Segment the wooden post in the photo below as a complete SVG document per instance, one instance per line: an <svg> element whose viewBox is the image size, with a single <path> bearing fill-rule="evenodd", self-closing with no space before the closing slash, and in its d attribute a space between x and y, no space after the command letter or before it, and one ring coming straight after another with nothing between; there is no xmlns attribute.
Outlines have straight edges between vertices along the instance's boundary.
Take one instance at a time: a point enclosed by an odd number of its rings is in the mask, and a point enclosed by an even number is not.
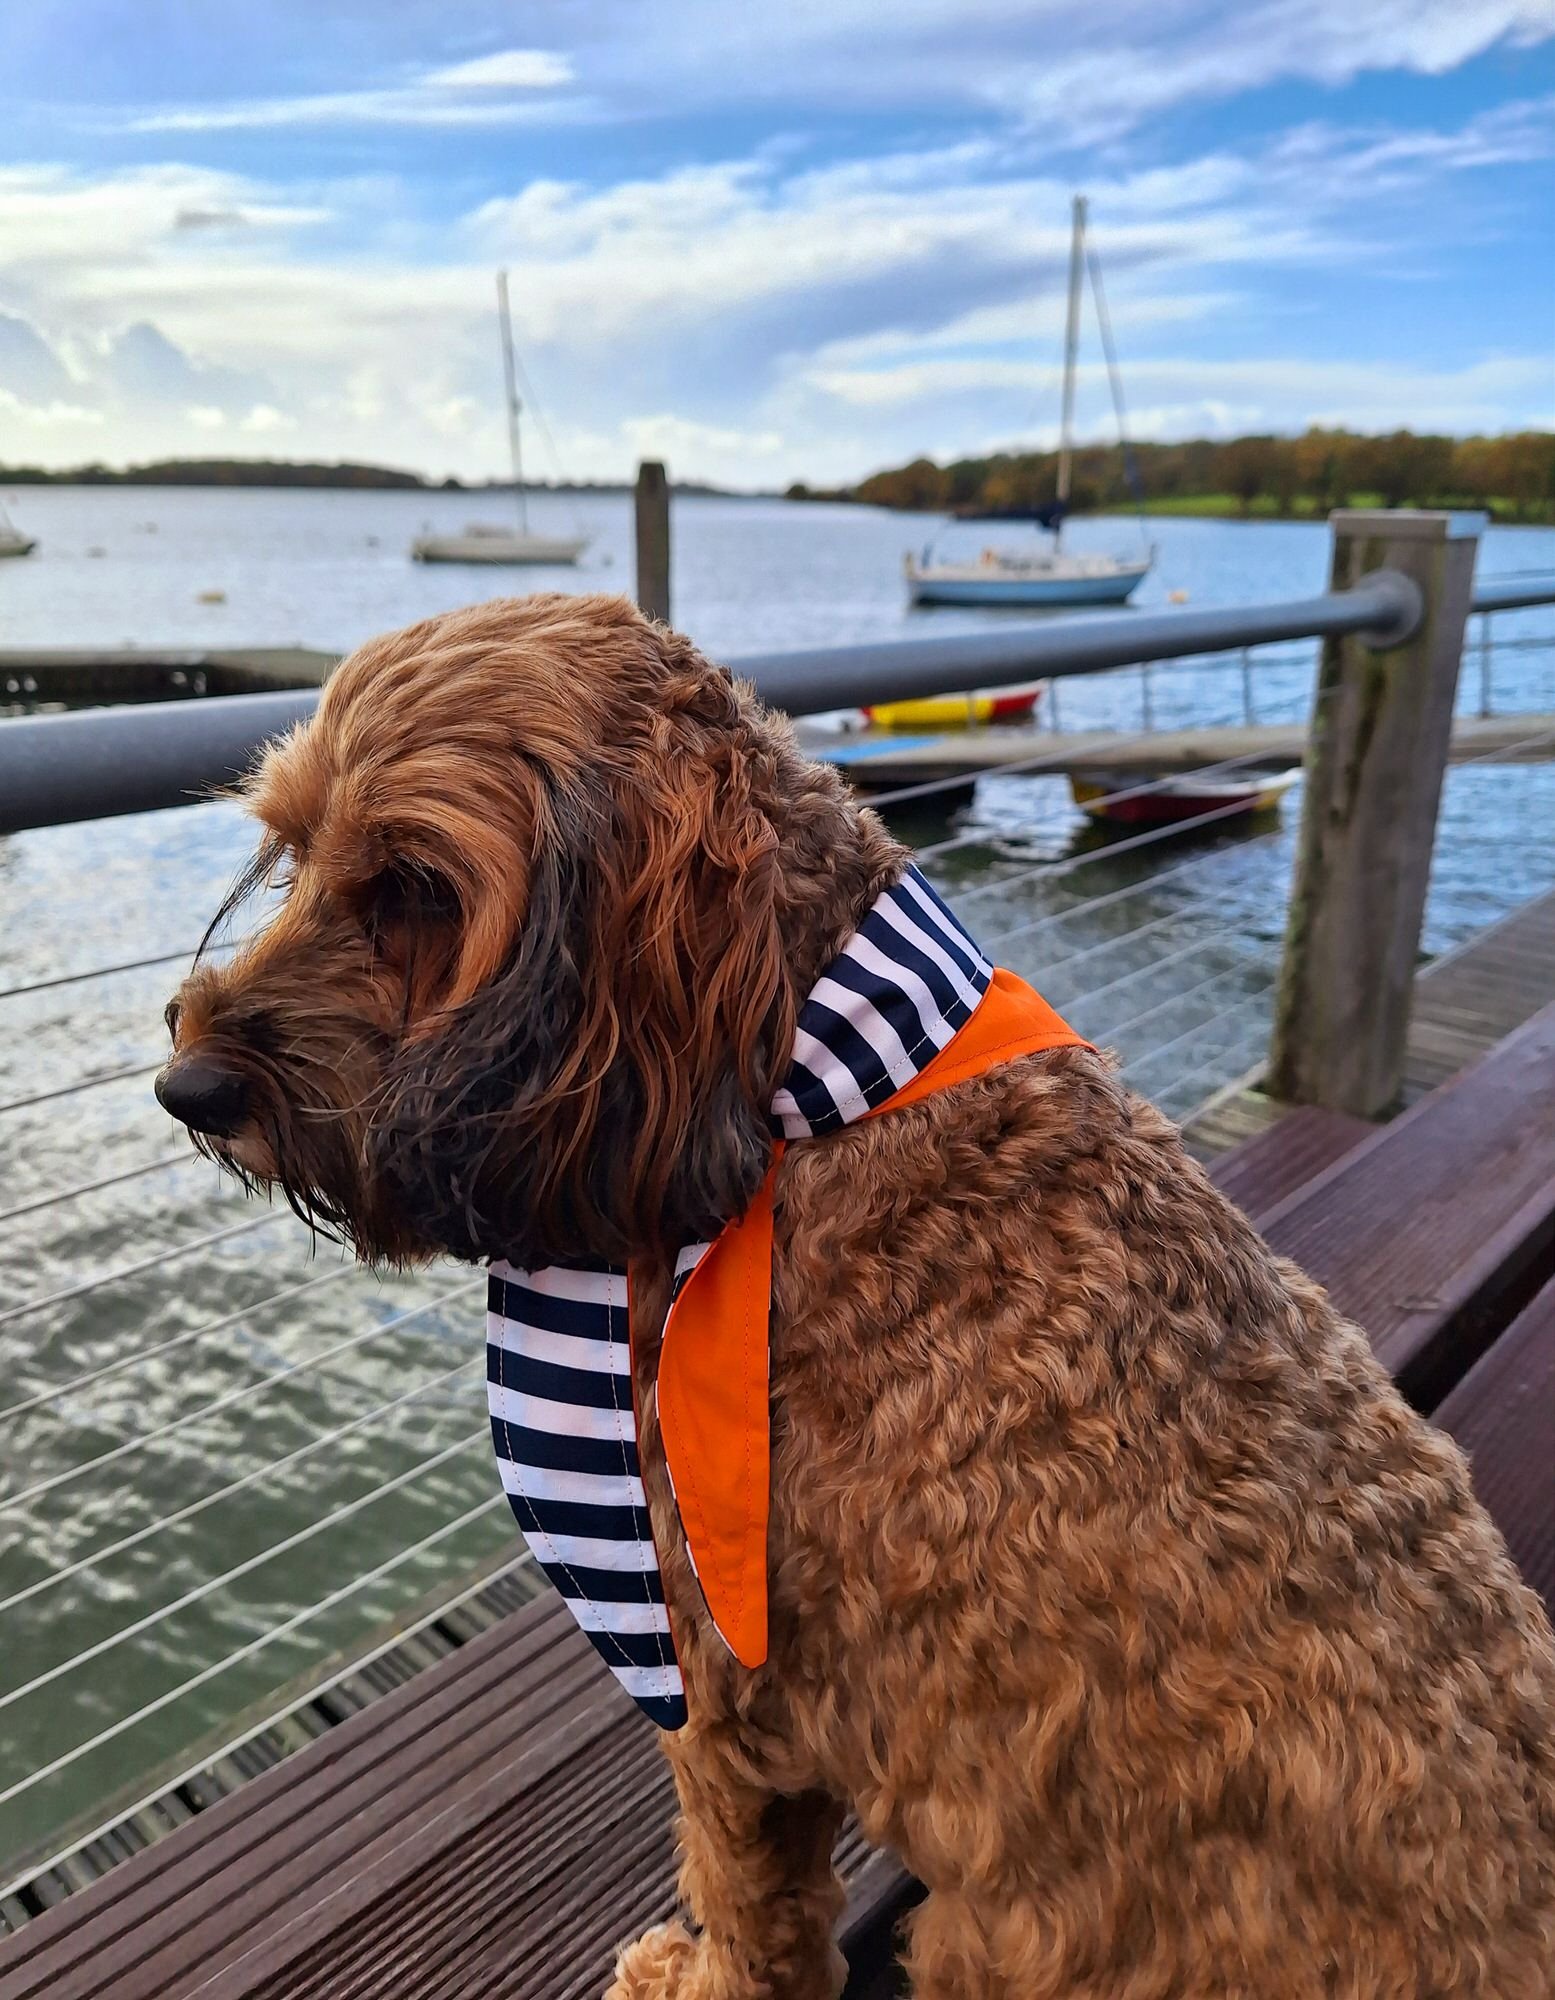
<svg viewBox="0 0 1555 2000"><path fill-rule="evenodd" d="M1345 589L1380 567L1402 572L1417 582L1424 600L1423 618L1410 638L1382 651L1355 637L1327 640L1321 657L1305 779L1305 801L1277 1000L1268 1089L1284 1101L1321 1105L1364 1117L1378 1116L1396 1100L1401 1086L1410 1004L1482 515L1347 510L1332 515L1332 589Z"/></svg>
<svg viewBox="0 0 1555 2000"><path fill-rule="evenodd" d="M635 490L636 592L638 606L648 617L666 624L670 623L670 530L669 489L665 466L660 462L650 461L639 464Z"/></svg>

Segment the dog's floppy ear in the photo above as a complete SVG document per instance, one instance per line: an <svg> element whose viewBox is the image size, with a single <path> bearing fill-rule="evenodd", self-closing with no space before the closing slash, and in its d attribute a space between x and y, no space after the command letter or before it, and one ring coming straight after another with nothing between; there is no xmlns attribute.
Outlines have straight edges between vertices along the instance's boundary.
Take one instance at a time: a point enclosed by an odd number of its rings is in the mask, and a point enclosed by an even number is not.
<svg viewBox="0 0 1555 2000"><path fill-rule="evenodd" d="M778 836L753 796L753 772L764 756L731 685L685 650L693 671L671 675L645 739L579 796L551 798L535 817L537 845L516 940L498 975L403 1050L369 1131L370 1166L421 1229L457 1256L503 1255L522 1265L584 1257L622 1261L649 1248L669 1250L710 1236L749 1204L771 1160L768 1109L791 1046L794 1004L778 921Z"/></svg>

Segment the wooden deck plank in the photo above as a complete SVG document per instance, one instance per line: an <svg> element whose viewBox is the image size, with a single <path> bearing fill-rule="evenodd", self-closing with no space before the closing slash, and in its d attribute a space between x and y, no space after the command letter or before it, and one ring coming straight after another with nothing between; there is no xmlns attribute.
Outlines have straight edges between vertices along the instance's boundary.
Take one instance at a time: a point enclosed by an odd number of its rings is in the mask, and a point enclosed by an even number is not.
<svg viewBox="0 0 1555 2000"><path fill-rule="evenodd" d="M1302 1107L1289 1112L1210 1164L1209 1175L1223 1194L1255 1219L1266 1214L1369 1137L1375 1128L1365 1121L1318 1108Z"/></svg>
<svg viewBox="0 0 1555 2000"><path fill-rule="evenodd" d="M1434 1420L1454 1437L1469 1455L1476 1492L1503 1532L1524 1579L1542 1598L1555 1619L1555 1281L1553 1277L1439 1407Z"/></svg>
<svg viewBox="0 0 1555 2000"><path fill-rule="evenodd" d="M558 1599L539 1599L533 1615L495 1628L433 1670L204 1812L108 1879L79 1910L65 1904L40 1916L0 1947L0 1964L17 1984L5 2000L67 2000L77 1972L117 1953L132 1929L140 1955L155 1949L165 1929L177 1932L184 1904L198 1899L215 1873L225 1866L258 1873L253 1857L271 1838L285 1841L309 1825L327 1827L375 1795L374 1784L393 1784L401 1771L467 1731L493 1686L506 1686L520 1673L536 1670L574 1628Z"/></svg>
<svg viewBox="0 0 1555 2000"><path fill-rule="evenodd" d="M1476 1358L1495 1328L1483 1316L1536 1272L1542 1277L1555 1244L1555 1004L1535 1015L1488 1056L1371 1137L1267 1215L1262 1228L1268 1241L1328 1288L1341 1309L1366 1329L1377 1353L1418 1408L1430 1409Z"/></svg>
<svg viewBox="0 0 1555 2000"><path fill-rule="evenodd" d="M1555 998L1555 890L1526 902L1458 947L1423 966L1416 976L1405 1060L1402 1102L1406 1109L1473 1063ZM1184 1141L1200 1160L1211 1160L1281 1121L1288 1109L1261 1092L1261 1065L1246 1078L1216 1095L1184 1123Z"/></svg>

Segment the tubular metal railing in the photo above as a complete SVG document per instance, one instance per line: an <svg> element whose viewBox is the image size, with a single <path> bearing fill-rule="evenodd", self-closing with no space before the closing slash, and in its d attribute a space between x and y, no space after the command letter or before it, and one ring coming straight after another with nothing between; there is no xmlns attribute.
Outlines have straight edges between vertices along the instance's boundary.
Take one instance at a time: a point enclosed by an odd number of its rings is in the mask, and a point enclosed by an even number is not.
<svg viewBox="0 0 1555 2000"><path fill-rule="evenodd" d="M243 1215L234 1192L189 1196L190 1177L210 1173L191 1153L155 1150L165 1125L143 1084L159 1055L149 1037L141 1058L73 1075L0 1064L0 1218L10 1250L33 1245L43 1277L0 1305L0 1519L0 1603L9 1642L0 1700L0 1855L48 1852L48 1835L104 1795L344 1646L356 1653L416 1594L422 1556L455 1549L466 1568L512 1556L509 1522L483 1440L479 1357L450 1361L445 1339L475 1346L479 1284L444 1271L396 1282L387 1300L350 1264L307 1270L305 1235L285 1210ZM1292 847L1291 828L1266 825L1217 839L1242 813L1236 802L1075 851L1072 808L1024 803L1008 822L980 794L971 819L919 844L918 859L994 956L1031 976L1087 1037L1118 1051L1123 1074L1180 1118L1252 1068L1267 1042L1277 932ZM1040 675L1093 674L1218 647L1224 653L1338 632L1397 636L1411 615L1408 594L1384 576L1355 591L1252 612L1133 615L732 662L769 696L799 711ZM311 707L312 696L236 697L0 724L0 823L13 826L162 804L242 768L265 733ZM0 989L23 1035L43 1014L77 1053L101 1023L149 1022L183 950L156 949L108 967L36 972ZM31 1184L28 1145L63 1108L89 1104L96 1153L51 1187ZM1555 585L1514 582L1475 593L1481 615L1555 602ZM883 811L930 806L967 782L952 776L903 785L872 800ZM989 775L1001 782L1043 779L1068 759L1047 745ZM147 1253L142 1237L175 1221L194 1232ZM1206 783L1254 762L1251 752L1200 766ZM1500 640L1494 652L1523 659L1555 639ZM44 746L43 763L12 790L27 744ZM1114 787L1115 805L1149 792L1144 778ZM1520 749L1541 748L1555 732L1532 725ZM150 743L151 777L124 775ZM70 747L91 744L98 762L77 767ZM1244 691L1260 663L1240 660ZM1183 832L1212 836L1184 851Z"/></svg>

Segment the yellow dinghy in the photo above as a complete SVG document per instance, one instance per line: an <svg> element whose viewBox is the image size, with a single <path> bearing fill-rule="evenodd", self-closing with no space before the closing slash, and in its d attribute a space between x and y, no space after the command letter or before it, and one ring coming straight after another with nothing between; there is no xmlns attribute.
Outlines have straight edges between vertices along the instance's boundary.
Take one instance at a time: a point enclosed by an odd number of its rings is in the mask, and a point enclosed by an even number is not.
<svg viewBox="0 0 1555 2000"><path fill-rule="evenodd" d="M909 730L946 730L1028 720L1039 702L1045 683L1040 682L1003 689L941 695L874 705L863 710L869 722L879 728Z"/></svg>

